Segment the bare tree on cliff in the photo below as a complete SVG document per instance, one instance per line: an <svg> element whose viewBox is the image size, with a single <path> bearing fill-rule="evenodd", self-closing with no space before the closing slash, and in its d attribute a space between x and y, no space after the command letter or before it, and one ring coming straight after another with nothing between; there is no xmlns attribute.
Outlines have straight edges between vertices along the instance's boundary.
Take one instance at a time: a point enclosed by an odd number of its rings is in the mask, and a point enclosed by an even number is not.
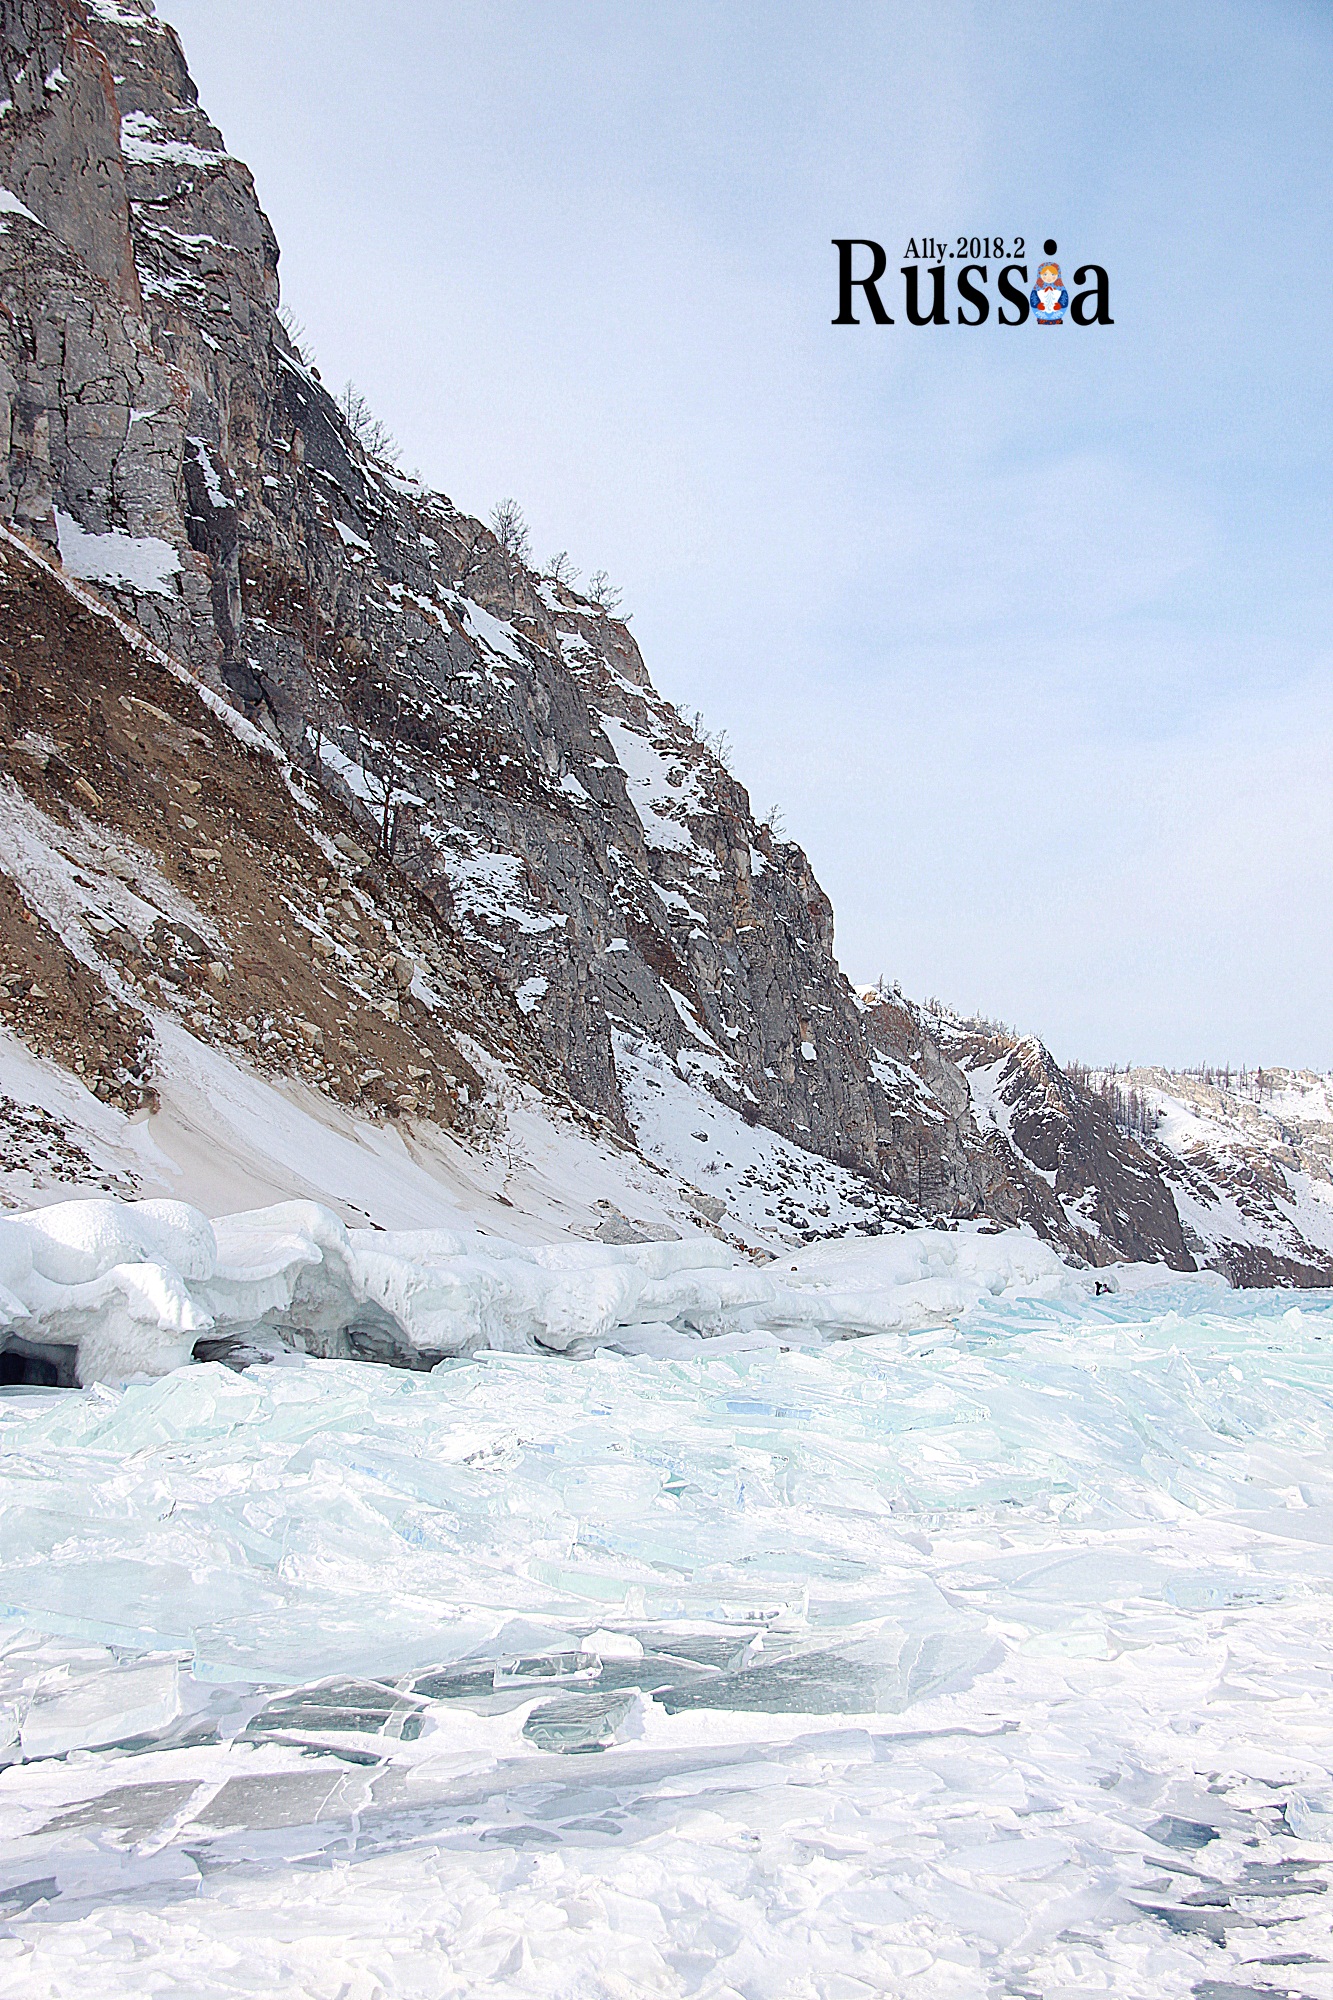
<svg viewBox="0 0 1333 2000"><path fill-rule="evenodd" d="M405 709L401 688L377 685L372 696L371 714L366 725L359 729L360 764L365 776L368 799L378 818L377 849L383 857L392 861L398 842L403 806L419 802L407 781L408 775L404 759Z"/></svg>
<svg viewBox="0 0 1333 2000"><path fill-rule="evenodd" d="M367 400L349 378L338 400L338 407L348 427L369 455L390 466L397 461L400 449L394 436L374 414Z"/></svg>
<svg viewBox="0 0 1333 2000"><path fill-rule="evenodd" d="M529 564L531 557L530 533L522 511L515 499L509 498L498 503L491 513L490 522L495 538L495 548L500 566L511 584L516 584L525 566Z"/></svg>
<svg viewBox="0 0 1333 2000"><path fill-rule="evenodd" d="M588 598L595 606L609 616L618 610L623 594L619 588L611 584L608 574L605 569L598 569L589 579Z"/></svg>

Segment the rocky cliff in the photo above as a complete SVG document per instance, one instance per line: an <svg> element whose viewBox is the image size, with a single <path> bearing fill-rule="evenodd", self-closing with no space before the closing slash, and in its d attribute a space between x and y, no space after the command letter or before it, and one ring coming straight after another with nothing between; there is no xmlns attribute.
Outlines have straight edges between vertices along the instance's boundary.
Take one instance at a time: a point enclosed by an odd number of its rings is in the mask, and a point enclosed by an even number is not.
<svg viewBox="0 0 1333 2000"><path fill-rule="evenodd" d="M1152 1066L1093 1076L1093 1084L1118 1106L1136 1102L1148 1153L1169 1189L1188 1245L1200 1264L1221 1271L1236 1285L1327 1285L1333 1282L1333 1077L1278 1067L1236 1072L1207 1068L1183 1074Z"/></svg>
<svg viewBox="0 0 1333 2000"><path fill-rule="evenodd" d="M964 1020L938 1008L923 1010L898 994L882 991L863 994L869 1037L900 1074L916 1080L917 1100L899 1121L900 1170L911 1184L914 1166L916 1204L927 1215L976 1211L1004 1224L1026 1224L1078 1262L1100 1265L1120 1260L1161 1261L1180 1271L1196 1268L1159 1161L1116 1121L1109 1103L1096 1089L1066 1073L1036 1037L1020 1038L992 1023ZM947 1129L933 1148L926 1137L941 1121Z"/></svg>
<svg viewBox="0 0 1333 2000"><path fill-rule="evenodd" d="M880 1152L892 1115L873 1073L856 1005L832 955L832 913L800 849L755 823L745 792L652 687L627 627L587 600L533 573L488 530L369 454L278 320L277 247L249 178L200 109L177 39L142 0L36 0L7 13L4 58L10 107L0 125L0 174L30 215L11 207L0 241L0 425L6 518L60 552L67 569L94 580L147 632L266 729L359 815L367 837L459 933L488 977L507 984L576 1095L630 1129L614 1037L644 1037L736 1110L894 1192Z"/></svg>

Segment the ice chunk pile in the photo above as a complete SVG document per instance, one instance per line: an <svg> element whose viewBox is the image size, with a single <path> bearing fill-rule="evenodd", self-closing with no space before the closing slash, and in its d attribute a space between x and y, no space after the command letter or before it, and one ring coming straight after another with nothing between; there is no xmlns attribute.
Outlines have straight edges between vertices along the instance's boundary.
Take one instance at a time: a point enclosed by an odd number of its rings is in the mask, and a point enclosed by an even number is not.
<svg viewBox="0 0 1333 2000"><path fill-rule="evenodd" d="M110 1200L71 1201L0 1220L0 1344L22 1348L30 1341L77 1349L80 1378L86 1381L144 1373L161 1374L191 1359L195 1340L211 1323L191 1289L212 1278L216 1268L215 1234L206 1217L184 1204L161 1200L125 1204Z"/></svg>
<svg viewBox="0 0 1333 2000"><path fill-rule="evenodd" d="M275 1333L324 1356L361 1356L425 1368L448 1356L477 1351L567 1350L607 1342L664 1355L686 1340L767 1329L774 1333L874 1333L939 1323L985 1296L1054 1295L1078 1282L1048 1247L1026 1232L928 1231L825 1245L763 1267L710 1237L620 1246L569 1240L553 1245L521 1245L475 1231L351 1232L331 1211L313 1202L292 1202L211 1221L187 1204L162 1200L127 1203L107 1199L66 1202L0 1219L0 1344L28 1353L46 1346L73 1355L75 1379L84 1384L162 1374L191 1360L198 1340Z"/></svg>
<svg viewBox="0 0 1333 2000"><path fill-rule="evenodd" d="M802 1344L734 1332L657 1357L599 1347L568 1365L538 1353L478 1353L418 1374L284 1352L242 1373L204 1364L123 1388L0 1396L0 1997L385 1996L746 1995L748 2000L891 1993L926 2000L1333 1993L1333 1734L1328 1590L1333 1552L1333 1295L1255 1293L1177 1280L1108 1297L983 1297L955 1326ZM767 1274L825 1305L856 1273L867 1297L963 1281L898 1261L944 1251L942 1238L819 1252Z"/></svg>

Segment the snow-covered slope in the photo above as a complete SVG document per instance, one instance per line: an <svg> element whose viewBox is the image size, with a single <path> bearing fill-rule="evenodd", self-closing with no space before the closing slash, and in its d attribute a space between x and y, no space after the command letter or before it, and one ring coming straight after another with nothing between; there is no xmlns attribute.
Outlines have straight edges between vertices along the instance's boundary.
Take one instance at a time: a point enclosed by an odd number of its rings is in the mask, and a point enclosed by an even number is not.
<svg viewBox="0 0 1333 2000"><path fill-rule="evenodd" d="M1144 1107L1151 1134L1146 1142L1168 1179L1189 1243L1200 1261L1222 1271L1237 1285L1287 1282L1325 1284L1333 1280L1333 1076L1276 1068L1242 1072L1173 1073L1146 1067L1094 1078L1106 1090L1133 1091Z"/></svg>
<svg viewBox="0 0 1333 2000"><path fill-rule="evenodd" d="M77 1191L181 1198L215 1213L285 1198L317 1199L351 1224L407 1229L469 1222L544 1239L565 1230L622 1240L712 1229L739 1241L772 1244L879 1215L869 1190L829 1222L828 1186L840 1180L851 1197L865 1184L768 1133L766 1159L781 1166L782 1204L718 1177L721 1157L688 1152L704 1118L730 1116L682 1067L670 1067L671 1107L643 1123L647 1152L572 1098L504 985L477 979L455 934L395 871L375 865L344 806L305 785L281 749L19 540L0 533L0 672L9 671L10 707L0 706L0 1191L11 1204Z"/></svg>

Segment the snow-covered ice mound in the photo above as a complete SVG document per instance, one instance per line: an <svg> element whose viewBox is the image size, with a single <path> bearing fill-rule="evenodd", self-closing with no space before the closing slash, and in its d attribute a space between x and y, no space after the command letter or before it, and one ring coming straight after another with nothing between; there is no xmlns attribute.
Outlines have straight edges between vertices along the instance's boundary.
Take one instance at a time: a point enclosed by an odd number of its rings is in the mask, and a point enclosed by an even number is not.
<svg viewBox="0 0 1333 2000"><path fill-rule="evenodd" d="M394 1360L417 1368L478 1349L564 1351L603 1341L662 1355L689 1338L751 1333L875 1333L936 1323L987 1296L1053 1295L1079 1283L1050 1249L1023 1232L927 1231L829 1244L761 1266L710 1237L619 1246L577 1241L528 1247L473 1230L355 1231L315 1202L292 1202L211 1221L184 1202L73 1200L0 1219L0 1342L25 1355L58 1349L81 1384L166 1373L192 1359L197 1342L284 1334L316 1354Z"/></svg>

